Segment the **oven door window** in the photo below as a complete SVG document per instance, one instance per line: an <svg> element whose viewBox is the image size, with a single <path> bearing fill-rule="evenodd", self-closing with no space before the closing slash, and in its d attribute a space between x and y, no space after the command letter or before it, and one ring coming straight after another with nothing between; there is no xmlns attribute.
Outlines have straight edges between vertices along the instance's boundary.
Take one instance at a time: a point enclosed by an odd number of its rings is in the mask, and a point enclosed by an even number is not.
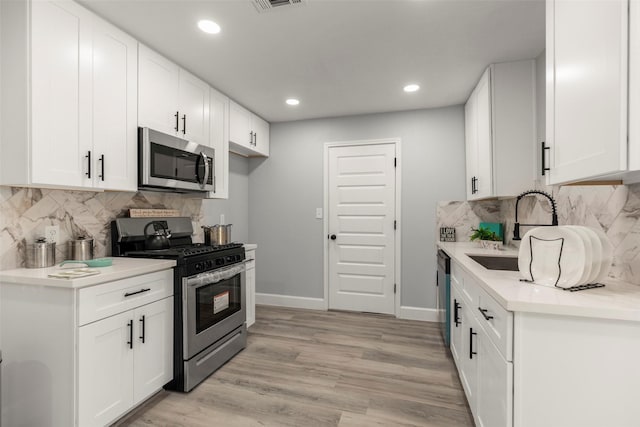
<svg viewBox="0 0 640 427"><path fill-rule="evenodd" d="M196 334L198 334L214 325L229 316L241 310L241 282L239 274L231 278L212 284L201 286L195 290L196 308Z"/></svg>

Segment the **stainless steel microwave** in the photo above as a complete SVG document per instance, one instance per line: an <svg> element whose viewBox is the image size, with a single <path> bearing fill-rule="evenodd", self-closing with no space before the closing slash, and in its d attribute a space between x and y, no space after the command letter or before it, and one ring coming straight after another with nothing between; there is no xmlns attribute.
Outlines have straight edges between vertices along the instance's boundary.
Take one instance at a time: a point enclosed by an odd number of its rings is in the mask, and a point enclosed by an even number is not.
<svg viewBox="0 0 640 427"><path fill-rule="evenodd" d="M215 152L213 148L201 145L142 126L138 131L138 185L140 189L162 190L178 192L207 191L215 192Z"/></svg>

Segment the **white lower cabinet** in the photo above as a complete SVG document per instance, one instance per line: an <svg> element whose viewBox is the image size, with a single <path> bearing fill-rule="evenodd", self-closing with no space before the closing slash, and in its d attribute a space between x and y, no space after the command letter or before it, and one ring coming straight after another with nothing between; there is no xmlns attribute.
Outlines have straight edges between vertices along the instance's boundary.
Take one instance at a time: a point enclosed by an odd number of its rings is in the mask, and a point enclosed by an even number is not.
<svg viewBox="0 0 640 427"><path fill-rule="evenodd" d="M246 251L246 315L246 322L247 328L255 323L255 249L250 249Z"/></svg>
<svg viewBox="0 0 640 427"><path fill-rule="evenodd" d="M173 297L168 297L150 304L83 326L79 328L79 426L105 425L148 397L172 379L172 345Z"/></svg>
<svg viewBox="0 0 640 427"><path fill-rule="evenodd" d="M451 349L467 399L477 425L485 427L509 427L513 425L513 365L511 361L512 347L512 340L505 337L512 332L513 317L511 313L505 311L481 289L477 283L459 268L452 265L452 273Z"/></svg>
<svg viewBox="0 0 640 427"><path fill-rule="evenodd" d="M14 427L46 426L92 427L109 425L159 390L173 379L173 271L169 269L77 289L69 288L2 283L0 304L3 359L2 419L0 424ZM11 378L19 382L19 386L11 385Z"/></svg>

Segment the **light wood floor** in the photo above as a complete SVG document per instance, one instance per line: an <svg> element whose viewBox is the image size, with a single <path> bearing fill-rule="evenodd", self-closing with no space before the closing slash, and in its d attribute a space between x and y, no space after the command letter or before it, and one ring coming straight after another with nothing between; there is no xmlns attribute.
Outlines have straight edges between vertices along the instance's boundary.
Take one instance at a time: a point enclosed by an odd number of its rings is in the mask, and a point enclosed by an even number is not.
<svg viewBox="0 0 640 427"><path fill-rule="evenodd" d="M256 322L249 331L247 348L188 394L164 391L119 423L118 426L227 427L240 426L338 426L342 427L443 426L474 426L452 358L447 355L436 324L402 320L380 315L342 312L326 312L257 306Z"/></svg>

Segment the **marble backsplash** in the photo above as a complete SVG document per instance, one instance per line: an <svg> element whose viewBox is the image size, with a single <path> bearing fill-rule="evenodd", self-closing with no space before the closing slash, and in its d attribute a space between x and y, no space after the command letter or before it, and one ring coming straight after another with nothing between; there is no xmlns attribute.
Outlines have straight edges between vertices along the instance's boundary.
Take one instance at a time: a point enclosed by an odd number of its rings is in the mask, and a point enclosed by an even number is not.
<svg viewBox="0 0 640 427"><path fill-rule="evenodd" d="M43 235L45 227L49 225L59 225L60 233L56 250L56 262L66 259L66 241L83 235L93 237L95 245L94 253L96 257L109 256L111 252L110 231L110 222L117 217L128 216L128 208L155 208L176 209L180 211L182 216L191 217L195 232L194 241L201 242L203 236L199 231L203 221L202 206L202 199L180 194L157 192L139 192L135 193L70 191L28 188L16 188L0 186L0 270L24 267L26 244Z"/></svg>
<svg viewBox="0 0 640 427"><path fill-rule="evenodd" d="M625 186L574 186L552 187L552 193L557 203L559 221L560 225L583 225L602 230L606 235L614 247L614 256L609 276L635 284L640 285L640 184ZM463 201L440 202L437 208L437 227L455 227L457 241L468 241L472 227L477 227L479 222L501 222L505 224L506 244L520 245L512 240L516 198L508 199L469 202ZM546 198L535 196L522 198L518 207L519 223L551 223L551 208ZM521 236L529 230L522 227Z"/></svg>

